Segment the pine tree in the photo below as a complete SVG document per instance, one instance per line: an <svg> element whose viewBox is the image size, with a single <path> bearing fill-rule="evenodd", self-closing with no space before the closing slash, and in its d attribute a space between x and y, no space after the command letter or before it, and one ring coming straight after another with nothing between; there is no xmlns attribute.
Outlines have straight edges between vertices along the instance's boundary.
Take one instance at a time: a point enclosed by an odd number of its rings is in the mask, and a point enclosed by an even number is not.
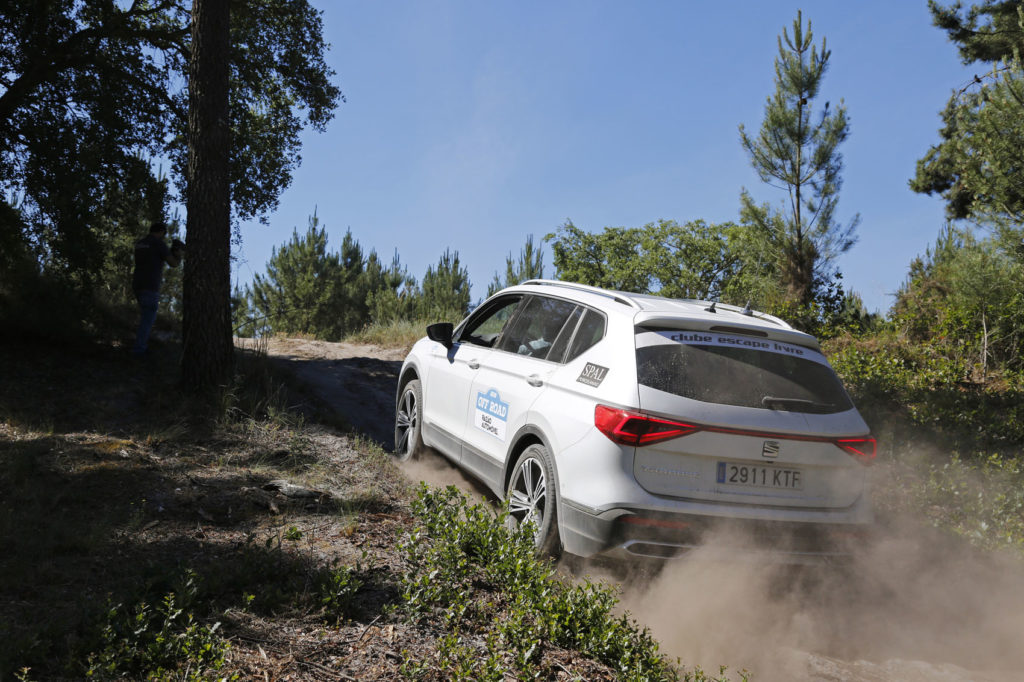
<svg viewBox="0 0 1024 682"><path fill-rule="evenodd" d="M492 282L488 287L487 295L488 297L502 289L532 279L542 279L544 275L544 255L542 246L535 246L532 233L527 238L523 248L520 252L518 261L514 260L510 252L506 260L506 271L504 280L496 273Z"/></svg>
<svg viewBox="0 0 1024 682"><path fill-rule="evenodd" d="M813 304L818 288L828 279L829 267L833 260L856 242L855 231L859 215L844 226L838 223L835 216L841 182L842 160L837 148L849 135L849 123L843 102L833 109L827 101L817 116L813 114L814 102L827 69L830 53L823 38L820 49L814 46L810 21L805 28L799 10L791 34L785 28L778 40L779 53L775 61L775 93L767 99L764 118L758 135L752 138L740 124L741 143L761 181L785 189L789 198L781 210L773 210L769 204L757 204L745 188L741 195L741 217L762 234L777 263L780 281L790 301L805 308Z"/></svg>
<svg viewBox="0 0 1024 682"><path fill-rule="evenodd" d="M437 266L429 266L423 278L418 313L421 319L442 320L456 320L467 313L470 297L470 283L467 269L460 264L458 252L446 249L439 259Z"/></svg>
<svg viewBox="0 0 1024 682"><path fill-rule="evenodd" d="M344 329L343 321L337 312L344 306L338 301L345 278L341 275L342 265L338 255L327 251L327 235L315 212L310 216L306 233L300 236L296 228L290 241L279 249L275 247L268 262L266 276L256 275L251 289L247 294L257 318L264 318L267 324L274 332L288 334L302 333L329 340L338 340ZM362 266L360 250L358 267Z"/></svg>
<svg viewBox="0 0 1024 682"><path fill-rule="evenodd" d="M1000 228L1007 253L1024 263L1024 233L1021 229L1024 215L1024 101L1024 0L989 1L965 9L959 3L947 8L934 2L929 3L935 25L945 30L957 46L964 64L979 63L992 66L988 76L975 76L973 84L953 94L942 114L941 142L933 146L918 163L915 176L909 183L915 192L941 195L946 201L947 215L953 219L971 218Z"/></svg>
<svg viewBox="0 0 1024 682"><path fill-rule="evenodd" d="M381 286L371 289L367 299L370 322L385 324L413 318L416 314L419 296L415 277L410 276L406 267L402 265L396 248L390 267L381 270L379 282Z"/></svg>

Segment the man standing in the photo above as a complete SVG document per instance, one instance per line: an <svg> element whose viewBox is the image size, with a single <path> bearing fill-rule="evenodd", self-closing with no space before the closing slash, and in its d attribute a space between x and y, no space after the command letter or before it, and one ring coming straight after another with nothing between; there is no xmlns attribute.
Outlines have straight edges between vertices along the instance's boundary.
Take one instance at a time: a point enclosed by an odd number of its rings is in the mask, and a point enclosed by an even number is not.
<svg viewBox="0 0 1024 682"><path fill-rule="evenodd" d="M164 262L173 267L178 266L186 245L176 238L169 248L165 242L166 226L162 219L153 223L147 236L136 242L134 249L135 268L133 274L133 289L140 308L140 320L135 343L132 349L132 354L140 356L146 353L151 330L157 315Z"/></svg>

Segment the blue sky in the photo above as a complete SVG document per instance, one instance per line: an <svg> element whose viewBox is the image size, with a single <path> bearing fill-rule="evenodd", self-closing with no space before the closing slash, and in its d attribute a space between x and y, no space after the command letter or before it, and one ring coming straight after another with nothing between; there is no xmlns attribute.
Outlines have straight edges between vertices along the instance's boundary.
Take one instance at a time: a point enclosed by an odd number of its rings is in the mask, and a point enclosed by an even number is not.
<svg viewBox="0 0 1024 682"><path fill-rule="evenodd" d="M870 310L887 311L910 263L933 241L944 221L941 199L913 194L906 185L917 161L938 138L939 112L950 95L984 67L963 67L944 33L932 26L924 0L781 2L672 2L401 0L381 2L313 0L323 13L329 63L346 98L325 132L304 134L303 161L267 225L244 224L234 278L244 284L263 271L273 248L287 242L296 227L302 232L315 208L335 250L348 228L366 250L374 249L388 262L395 249L417 279L450 246L468 268L475 301L531 233L538 240L568 220L593 232L608 226L639 226L658 219L738 221L740 189L746 186L758 201L782 202L784 193L760 183L739 143L738 124L758 130L767 98L772 92L777 35L794 21L798 7L812 23L816 44L824 37L832 54L819 103L846 101L852 132L841 150L845 163L838 215L843 222L860 213L859 243L838 261L848 287L861 294Z"/></svg>

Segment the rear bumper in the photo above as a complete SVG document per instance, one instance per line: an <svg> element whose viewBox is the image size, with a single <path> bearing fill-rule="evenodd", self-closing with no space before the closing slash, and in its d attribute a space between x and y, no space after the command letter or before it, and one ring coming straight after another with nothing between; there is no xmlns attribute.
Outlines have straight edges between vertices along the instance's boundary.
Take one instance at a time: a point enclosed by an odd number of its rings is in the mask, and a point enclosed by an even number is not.
<svg viewBox="0 0 1024 682"><path fill-rule="evenodd" d="M868 523L828 523L727 518L693 514L621 508L598 512L565 502L562 506L560 529L564 551L583 557L598 555L632 559L668 560L679 557L699 547L713 548L714 553L750 561L804 564L842 561L858 550L870 536L872 525Z"/></svg>

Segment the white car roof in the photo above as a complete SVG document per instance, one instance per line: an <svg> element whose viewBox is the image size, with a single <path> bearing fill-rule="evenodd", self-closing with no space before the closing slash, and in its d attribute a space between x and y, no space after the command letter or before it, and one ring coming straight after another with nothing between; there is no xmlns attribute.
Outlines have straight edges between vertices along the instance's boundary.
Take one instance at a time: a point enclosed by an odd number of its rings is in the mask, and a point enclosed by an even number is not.
<svg viewBox="0 0 1024 682"><path fill-rule="evenodd" d="M549 289L546 293L565 296L612 314L626 315L632 318L634 324L674 326L684 319L688 327L723 332L747 333L791 342L819 350L818 341L812 336L796 330L780 318L758 311L722 303L685 299L676 299L648 294L640 294L611 290L563 281L534 279L508 289L526 292L540 293L539 289Z"/></svg>

